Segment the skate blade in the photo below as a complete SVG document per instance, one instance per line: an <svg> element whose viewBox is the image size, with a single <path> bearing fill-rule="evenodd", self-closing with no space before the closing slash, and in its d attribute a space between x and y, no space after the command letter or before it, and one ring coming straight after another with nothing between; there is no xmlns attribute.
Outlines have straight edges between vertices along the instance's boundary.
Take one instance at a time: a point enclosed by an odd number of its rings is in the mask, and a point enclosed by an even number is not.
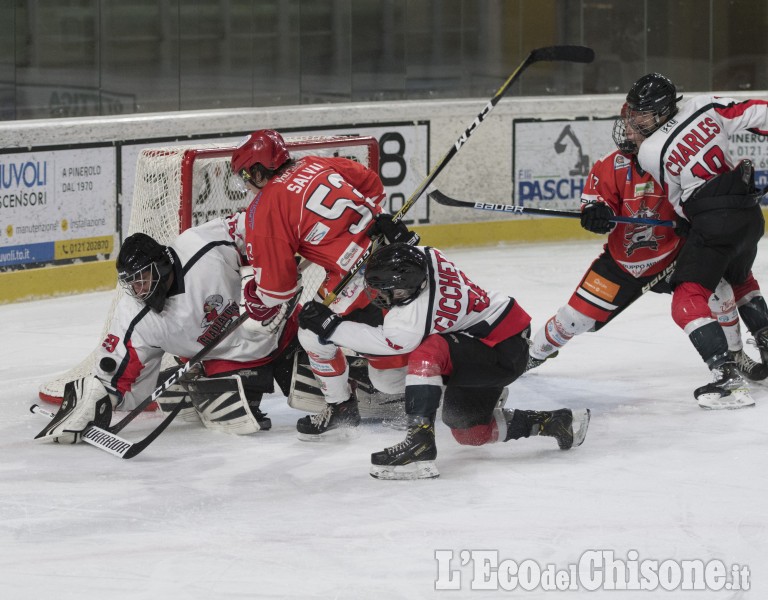
<svg viewBox="0 0 768 600"><path fill-rule="evenodd" d="M706 393L702 394L697 398L698 404L701 408L709 410L731 410L754 406L755 402L747 389L736 389L730 391L730 394L724 396L714 393Z"/></svg>
<svg viewBox="0 0 768 600"><path fill-rule="evenodd" d="M439 477L439 472L434 461L418 461L405 465L371 465L370 474L373 478L384 480L403 480L430 479Z"/></svg>
<svg viewBox="0 0 768 600"><path fill-rule="evenodd" d="M381 421L381 425L389 429L401 431L406 431L408 427L407 420L404 418L394 418L390 419L384 419Z"/></svg>
<svg viewBox="0 0 768 600"><path fill-rule="evenodd" d="M356 439L360 436L360 432L359 427L338 427L340 428L331 429L321 434L309 434L297 432L297 436L299 440L307 442L343 441L350 441Z"/></svg>
<svg viewBox="0 0 768 600"><path fill-rule="evenodd" d="M591 412L590 409L584 409L582 410L572 411L573 417L572 427L573 429L573 443L571 448L581 446L585 440L591 416Z"/></svg>

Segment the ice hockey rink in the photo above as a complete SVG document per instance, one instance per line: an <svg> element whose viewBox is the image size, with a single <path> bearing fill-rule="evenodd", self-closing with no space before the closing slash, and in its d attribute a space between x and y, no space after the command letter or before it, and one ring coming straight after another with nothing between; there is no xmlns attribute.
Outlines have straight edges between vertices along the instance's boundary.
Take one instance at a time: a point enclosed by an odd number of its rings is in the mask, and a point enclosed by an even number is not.
<svg viewBox="0 0 768 600"><path fill-rule="evenodd" d="M0 586L3 599L178 599L280 598L393 599L491 597L636 598L764 598L768 592L768 426L768 387L753 386L756 408L708 412L698 408L691 391L709 380L709 373L669 313L670 296L648 294L602 331L575 338L560 356L511 384L508 406L529 409L590 407L593 419L583 447L561 452L550 437L479 447L459 447L443 424L437 427L439 479L422 481L376 481L368 475L370 453L402 440L403 432L367 424L357 439L344 443L306 443L296 439L295 422L300 415L275 394L262 404L274 422L272 431L248 437L230 436L175 422L142 455L123 461L88 445L60 446L32 441L46 420L29 412L40 382L73 366L96 345L112 293L91 294L0 306L3 328L0 349L0 450L3 474L0 489ZM568 298L588 264L599 254L602 240L446 251L476 283L514 295L539 326ZM586 571L599 550L624 561L628 572L643 561L656 560L666 578L685 560L720 561L728 578L720 591L693 591L588 591L580 582L600 581L600 566ZM561 592L532 589L482 591L471 588L495 585L479 566L487 555L496 556L510 575L512 562L530 574L536 569L580 573L579 584ZM137 440L159 422L156 414L144 414L120 434ZM748 567L750 591L729 589L733 566ZM762 244L754 273L768 288L768 250ZM513 579L496 575L509 588Z"/></svg>

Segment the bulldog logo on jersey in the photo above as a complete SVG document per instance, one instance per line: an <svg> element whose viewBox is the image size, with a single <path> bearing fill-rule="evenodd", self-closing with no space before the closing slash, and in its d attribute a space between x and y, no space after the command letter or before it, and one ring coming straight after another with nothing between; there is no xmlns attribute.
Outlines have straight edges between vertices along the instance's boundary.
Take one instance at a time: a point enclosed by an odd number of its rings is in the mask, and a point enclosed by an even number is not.
<svg viewBox="0 0 768 600"><path fill-rule="evenodd" d="M223 306L223 297L218 294L214 294L207 297L204 302L203 308L204 316L201 325L201 327L205 328L215 321L219 315Z"/></svg>
<svg viewBox="0 0 768 600"><path fill-rule="evenodd" d="M631 256L636 250L643 248L649 248L655 251L659 249L659 240L663 240L665 236L655 234L655 228L650 225L627 225L625 230L624 241L627 257ZM659 219L659 212L658 208L662 201L660 198L654 207L648 207L647 202L647 198L643 198L636 212L630 205L626 205L630 212L632 217L636 217L654 219ZM650 182L650 186L654 185Z"/></svg>

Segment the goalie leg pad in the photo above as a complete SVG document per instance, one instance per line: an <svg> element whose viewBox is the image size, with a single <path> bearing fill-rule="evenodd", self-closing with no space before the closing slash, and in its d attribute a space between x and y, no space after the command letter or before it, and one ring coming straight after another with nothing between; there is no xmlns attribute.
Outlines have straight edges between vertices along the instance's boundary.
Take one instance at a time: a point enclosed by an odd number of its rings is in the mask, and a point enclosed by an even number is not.
<svg viewBox="0 0 768 600"><path fill-rule="evenodd" d="M200 378L186 383L187 390L203 424L206 428L231 434L244 435L271 428L271 421L257 409L261 398L250 398L251 402L255 407L250 406L244 390L242 380L239 375L232 375L227 377L213 378Z"/></svg>
<svg viewBox="0 0 768 600"><path fill-rule="evenodd" d="M327 403L318 383L311 369L308 356L304 351L298 351L294 356L290 390L287 399L288 405L293 408L305 412L318 413L324 410Z"/></svg>
<svg viewBox="0 0 768 600"><path fill-rule="evenodd" d="M102 428L108 428L111 422L113 405L117 400L112 398L100 380L92 375L66 383L64 391L64 397L58 411L51 421L35 438L43 440L66 444L80 443L84 430L92 424Z"/></svg>
<svg viewBox="0 0 768 600"><path fill-rule="evenodd" d="M181 402L188 404L188 408L182 408L176 417L184 422L199 423L201 420L197 411L192 404L191 399L187 391L180 382L171 386L157 399L157 403L162 413L167 415ZM161 372L158 378L158 386L167 380L174 372L178 370L178 367L172 367Z"/></svg>

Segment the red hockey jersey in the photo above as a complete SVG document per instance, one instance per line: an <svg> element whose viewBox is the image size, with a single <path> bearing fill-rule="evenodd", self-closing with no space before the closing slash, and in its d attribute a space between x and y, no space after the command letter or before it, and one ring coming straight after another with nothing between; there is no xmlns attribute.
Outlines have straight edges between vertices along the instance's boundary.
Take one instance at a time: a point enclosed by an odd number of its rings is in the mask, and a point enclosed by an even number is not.
<svg viewBox="0 0 768 600"><path fill-rule="evenodd" d="M266 305L275 306L290 299L297 292L297 266L294 258L297 254L326 269L328 276L326 287L332 290L372 242L366 233L376 215L382 212L380 205L385 196L383 186L377 174L360 163L346 158L308 156L299 159L281 175L270 180L254 199L246 212L246 255L255 272L259 295Z"/></svg>
<svg viewBox="0 0 768 600"><path fill-rule="evenodd" d="M608 204L617 216L639 217L663 220L676 220L676 214L661 188L648 173L641 173L631 158L617 150L596 161L589 173L581 198L582 204L598 201ZM626 224L618 223L609 235L606 247L612 257L621 268L634 277L651 276L661 271L675 259L682 245L682 241L672 228L639 224Z"/></svg>

